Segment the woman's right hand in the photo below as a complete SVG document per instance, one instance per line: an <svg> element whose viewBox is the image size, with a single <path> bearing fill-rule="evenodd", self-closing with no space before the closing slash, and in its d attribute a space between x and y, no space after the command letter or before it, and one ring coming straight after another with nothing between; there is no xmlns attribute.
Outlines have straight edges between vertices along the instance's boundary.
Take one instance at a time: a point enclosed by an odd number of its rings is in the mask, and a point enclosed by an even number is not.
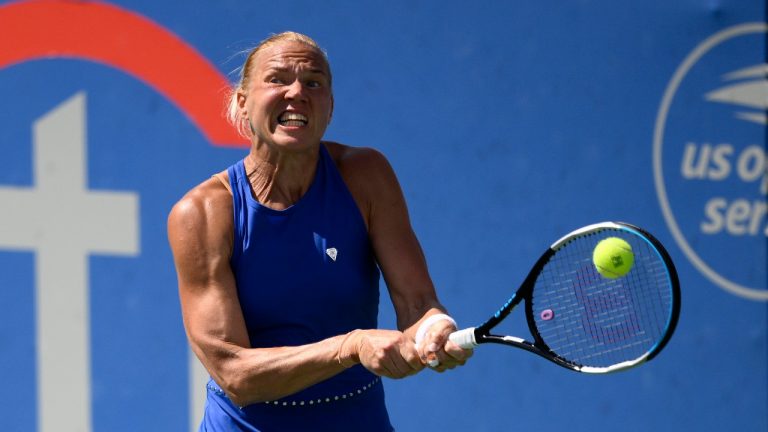
<svg viewBox="0 0 768 432"><path fill-rule="evenodd" d="M362 364L365 368L377 375L397 379L413 375L425 368L419 356L413 340L400 331L388 330L377 330L355 330L349 333L342 342L339 352L339 362L347 367L357 363Z"/></svg>

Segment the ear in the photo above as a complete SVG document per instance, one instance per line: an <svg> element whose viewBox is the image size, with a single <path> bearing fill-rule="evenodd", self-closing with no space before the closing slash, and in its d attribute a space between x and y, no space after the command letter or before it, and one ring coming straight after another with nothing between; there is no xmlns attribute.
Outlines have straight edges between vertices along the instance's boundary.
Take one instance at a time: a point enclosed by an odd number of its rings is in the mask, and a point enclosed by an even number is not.
<svg viewBox="0 0 768 432"><path fill-rule="evenodd" d="M334 99L332 93L331 95L331 106L327 123L330 124L333 116L334 104Z"/></svg>
<svg viewBox="0 0 768 432"><path fill-rule="evenodd" d="M240 115L244 117L247 116L247 112L246 103L247 99L245 94L243 90L238 90L237 93L237 108Z"/></svg>
<svg viewBox="0 0 768 432"><path fill-rule="evenodd" d="M249 118L248 117L247 104L246 106L247 98L245 92L241 89L236 92L236 99L235 99L237 114L237 128L241 135L250 139L254 132Z"/></svg>

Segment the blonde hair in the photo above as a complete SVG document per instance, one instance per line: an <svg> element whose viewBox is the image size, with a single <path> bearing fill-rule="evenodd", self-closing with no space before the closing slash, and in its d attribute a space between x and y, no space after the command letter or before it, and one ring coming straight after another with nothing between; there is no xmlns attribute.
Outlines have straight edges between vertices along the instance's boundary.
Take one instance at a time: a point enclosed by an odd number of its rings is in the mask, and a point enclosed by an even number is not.
<svg viewBox="0 0 768 432"><path fill-rule="evenodd" d="M245 138L250 138L250 130L248 126L239 115L238 104L238 93L246 90L250 80L250 73L254 57L260 52L270 47L282 42L297 42L305 44L315 50L322 55L327 67L329 75L329 84L331 80L330 64L326 52L310 37L300 33L288 31L277 34L273 34L262 41L248 52L245 62L239 69L239 78L237 82L230 91L228 101L226 116L229 123L234 126L238 133Z"/></svg>

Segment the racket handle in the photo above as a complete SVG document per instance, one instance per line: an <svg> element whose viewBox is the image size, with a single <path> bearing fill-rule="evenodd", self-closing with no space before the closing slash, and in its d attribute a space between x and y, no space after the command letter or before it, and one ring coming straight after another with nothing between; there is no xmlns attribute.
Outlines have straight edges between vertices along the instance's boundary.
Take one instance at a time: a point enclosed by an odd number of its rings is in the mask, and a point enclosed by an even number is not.
<svg viewBox="0 0 768 432"><path fill-rule="evenodd" d="M478 345L475 338L475 327L471 327L465 329L454 332L449 335L449 340L462 348L467 349L471 349Z"/></svg>

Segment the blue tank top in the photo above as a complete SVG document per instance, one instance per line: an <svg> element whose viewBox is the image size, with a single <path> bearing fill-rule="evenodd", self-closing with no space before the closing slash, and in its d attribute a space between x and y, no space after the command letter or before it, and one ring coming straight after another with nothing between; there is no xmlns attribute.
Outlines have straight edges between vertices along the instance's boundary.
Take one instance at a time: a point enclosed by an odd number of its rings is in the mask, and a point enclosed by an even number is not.
<svg viewBox="0 0 768 432"><path fill-rule="evenodd" d="M305 345L360 328L367 329L376 328L379 299L379 273L362 216L325 146L321 145L315 178L304 196L291 207L279 211L263 206L253 196L242 160L229 167L228 172L233 195L234 241L231 265L237 284L237 291L252 348ZM385 407L383 390L380 379L359 364L329 379L283 399L241 407L234 406L212 379L208 385L208 402L201 430L220 430L215 424L224 425L221 430L234 430L258 431L281 430L353 430L351 417L364 419L365 430L391 431Z"/></svg>

